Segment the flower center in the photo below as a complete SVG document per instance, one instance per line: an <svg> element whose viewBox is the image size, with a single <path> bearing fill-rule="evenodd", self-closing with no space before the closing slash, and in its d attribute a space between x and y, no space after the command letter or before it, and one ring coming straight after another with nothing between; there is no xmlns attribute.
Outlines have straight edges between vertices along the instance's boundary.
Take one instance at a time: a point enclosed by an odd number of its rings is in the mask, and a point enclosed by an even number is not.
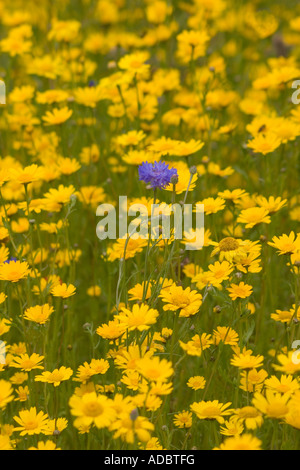
<svg viewBox="0 0 300 470"><path fill-rule="evenodd" d="M239 244L237 240L231 237L226 237L219 243L219 247L220 251L225 251L225 252L237 250L239 248Z"/></svg>
<svg viewBox="0 0 300 470"><path fill-rule="evenodd" d="M104 409L102 405L97 402L92 402L85 404L84 411L84 412L86 416L94 417L98 416L103 413Z"/></svg>

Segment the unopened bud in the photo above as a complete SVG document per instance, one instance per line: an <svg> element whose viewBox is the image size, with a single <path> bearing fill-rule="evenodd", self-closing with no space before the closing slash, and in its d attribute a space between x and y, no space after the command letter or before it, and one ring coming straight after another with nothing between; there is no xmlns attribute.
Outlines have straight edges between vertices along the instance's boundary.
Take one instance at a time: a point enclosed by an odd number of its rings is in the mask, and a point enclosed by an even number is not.
<svg viewBox="0 0 300 470"><path fill-rule="evenodd" d="M132 421L136 421L137 417L138 419L139 414L137 409L133 409L135 410L132 410L130 414L130 418Z"/></svg>

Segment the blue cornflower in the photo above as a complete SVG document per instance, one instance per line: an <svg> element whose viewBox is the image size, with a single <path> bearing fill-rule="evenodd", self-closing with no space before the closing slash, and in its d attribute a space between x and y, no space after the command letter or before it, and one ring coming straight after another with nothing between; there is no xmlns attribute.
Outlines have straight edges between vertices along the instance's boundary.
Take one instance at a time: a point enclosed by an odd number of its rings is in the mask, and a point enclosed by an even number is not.
<svg viewBox="0 0 300 470"><path fill-rule="evenodd" d="M177 170L174 168L169 168L169 165L164 162L156 162L152 163L144 162L139 166L139 180L143 181L148 184L150 184L153 189L160 188L158 189L163 189L169 185L173 176L178 176Z"/></svg>
<svg viewBox="0 0 300 470"><path fill-rule="evenodd" d="M11 262L16 262L17 260L17 258L13 257L9 259L4 262L4 264L9 264Z"/></svg>

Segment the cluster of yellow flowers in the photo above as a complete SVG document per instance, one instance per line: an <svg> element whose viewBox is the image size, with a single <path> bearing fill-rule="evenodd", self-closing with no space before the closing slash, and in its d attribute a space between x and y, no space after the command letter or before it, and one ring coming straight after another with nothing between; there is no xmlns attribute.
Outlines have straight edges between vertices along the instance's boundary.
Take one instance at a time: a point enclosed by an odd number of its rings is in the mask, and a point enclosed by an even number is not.
<svg viewBox="0 0 300 470"><path fill-rule="evenodd" d="M291 100L300 74L300 4L294 0L283 6L282 1L189 0L93 0L0 0L0 80L6 82L6 105L0 105L0 450L103 450L107 449L222 450L299 449L300 415L300 364L295 345L300 338L300 224L299 162L300 108ZM103 203L117 208L123 194L130 204L144 204L150 217L154 206L164 210L174 204L204 205L205 227L183 232L183 239L148 236L98 240L96 208ZM205 242L190 251L190 239L200 231Z"/></svg>

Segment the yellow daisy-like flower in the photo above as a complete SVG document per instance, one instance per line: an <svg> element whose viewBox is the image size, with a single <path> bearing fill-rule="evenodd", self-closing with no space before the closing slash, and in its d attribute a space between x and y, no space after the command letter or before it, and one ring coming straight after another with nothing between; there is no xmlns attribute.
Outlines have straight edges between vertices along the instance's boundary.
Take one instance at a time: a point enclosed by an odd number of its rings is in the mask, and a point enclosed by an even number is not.
<svg viewBox="0 0 300 470"><path fill-rule="evenodd" d="M251 434L243 434L243 435L232 437L227 438L223 443L221 443L219 448L215 448L212 450L231 451L254 451L261 450L262 441L257 438Z"/></svg>
<svg viewBox="0 0 300 470"><path fill-rule="evenodd" d="M161 383L167 382L169 378L173 375L174 371L171 362L164 359L160 360L156 355L155 357L144 357L136 361L136 369L143 377L152 382L157 382Z"/></svg>
<svg viewBox="0 0 300 470"><path fill-rule="evenodd" d="M25 319L42 325L46 323L49 319L54 310L54 308L48 304L45 304L41 306L38 305L33 307L30 307L25 311L24 316Z"/></svg>
<svg viewBox="0 0 300 470"><path fill-rule="evenodd" d="M284 395L272 391L267 388L265 396L258 392L255 393L252 403L258 410L269 418L280 419L284 418L288 414L289 410L288 402L290 398L288 394Z"/></svg>
<svg viewBox="0 0 300 470"><path fill-rule="evenodd" d="M245 282L241 282L237 285L238 284L231 284L231 286L227 289L229 293L229 295L233 301L239 298L243 299L249 297L252 293L253 289L250 285L243 283Z"/></svg>
<svg viewBox="0 0 300 470"><path fill-rule="evenodd" d="M270 132L266 133L261 133L254 137L254 139L248 141L247 146L252 149L256 153L260 153L264 155L266 155L275 151L281 144L281 139L275 134L277 133Z"/></svg>
<svg viewBox="0 0 300 470"><path fill-rule="evenodd" d="M5 263L0 266L0 280L10 281L11 282L15 283L28 276L30 272L29 266L27 262L15 261L13 260L8 263Z"/></svg>
<svg viewBox="0 0 300 470"><path fill-rule="evenodd" d="M14 428L15 431L20 431L20 436L39 434L43 434L46 429L47 425L49 419L47 414L44 414L41 410L38 414L35 407L32 407L28 410L22 410L19 412L19 416L15 416L14 420L20 425Z"/></svg>
<svg viewBox="0 0 300 470"><path fill-rule="evenodd" d="M234 412L238 418L239 419L244 423L247 429L254 430L261 426L263 423L263 417L262 415L255 407L251 406L245 406L245 407L234 410Z"/></svg>
<svg viewBox="0 0 300 470"><path fill-rule="evenodd" d="M0 380L0 409L2 410L6 408L7 404L13 400L14 399L13 390L10 382L9 382L5 380Z"/></svg>
<svg viewBox="0 0 300 470"><path fill-rule="evenodd" d="M176 427L181 428L179 429L186 428L184 429L189 428L192 426L192 413L188 411L182 411L182 412L175 414L174 417L173 421Z"/></svg>
<svg viewBox="0 0 300 470"><path fill-rule="evenodd" d="M253 356L251 350L247 350L244 347L243 352L242 352L235 354L230 361L232 365L239 368L240 369L254 369L262 366L263 364L264 357L260 355L256 356Z"/></svg>
<svg viewBox="0 0 300 470"><path fill-rule="evenodd" d="M188 387L192 388L194 390L204 389L206 384L206 381L204 377L200 376L193 376L195 377L190 377L190 378L187 383Z"/></svg>
<svg viewBox="0 0 300 470"><path fill-rule="evenodd" d="M43 120L47 126L58 125L60 125L66 122L72 115L73 113L74 112L67 107L62 108L55 108L51 111L53 112L48 111L47 110L46 115L42 117Z"/></svg>
<svg viewBox="0 0 300 470"><path fill-rule="evenodd" d="M191 290L189 287L184 289L180 286L172 285L167 291L163 291L159 296L163 301L166 305L163 306L164 311L175 311L180 310L179 317L188 317L196 314L199 310L202 303L202 295L195 290Z"/></svg>
<svg viewBox="0 0 300 470"><path fill-rule="evenodd" d="M56 297L68 298L76 293L76 287L72 285L73 284L68 285L65 283L61 284L59 284L55 286L51 289L51 294Z"/></svg>
<svg viewBox="0 0 300 470"><path fill-rule="evenodd" d="M71 414L76 417L74 422L74 426L77 427L82 425L89 426L93 424L99 429L109 427L115 419L116 413L112 406L112 401L103 395L98 395L94 392L84 394L82 397L74 395L70 398L69 403Z"/></svg>
<svg viewBox="0 0 300 470"><path fill-rule="evenodd" d="M297 379L294 379L292 375L288 375L282 374L279 380L275 375L272 375L269 379L265 380L265 386L266 388L279 393L292 395L296 391L300 389L300 385Z"/></svg>
<svg viewBox="0 0 300 470"><path fill-rule="evenodd" d="M131 310L126 308L122 308L120 313L114 318L119 321L123 325L130 331L137 330L142 331L147 330L155 323L159 313L156 309L151 309L148 305L144 304L134 304Z"/></svg>
<svg viewBox="0 0 300 470"><path fill-rule="evenodd" d="M20 368L24 371L30 371L36 369L42 369L44 368L41 364L45 356L41 356L35 353L33 353L33 354L29 356L28 354L22 354L19 356L14 356L12 361L10 365L10 367Z"/></svg>
<svg viewBox="0 0 300 470"><path fill-rule="evenodd" d="M232 414L233 410L232 409L228 409L231 404L231 401L225 404L221 403L217 400L207 401L195 402L190 406L191 410L195 413L198 419L209 420L217 420L221 424L225 423L224 416L228 416L228 415Z"/></svg>
<svg viewBox="0 0 300 470"><path fill-rule="evenodd" d="M151 437L151 433L154 429L154 425L146 417L138 416L138 411L134 409L129 413L122 413L114 423L110 426L110 430L115 431L113 435L114 439L120 438L127 443L132 444L135 442L135 438L142 442L148 442Z"/></svg>
<svg viewBox="0 0 300 470"><path fill-rule="evenodd" d="M68 380L72 376L73 372L71 368L67 368L63 366L58 369L54 369L52 372L46 371L44 372L40 375L36 375L35 377L35 381L40 382L42 382L52 384L56 387L60 385L62 381L64 381Z"/></svg>
<svg viewBox="0 0 300 470"><path fill-rule="evenodd" d="M277 249L279 254L282 255L287 254L285 255L290 255L300 250L300 234L294 235L296 234L292 231L289 235L283 234L284 235L278 237L274 236L272 240L272 242L268 242L269 245Z"/></svg>
<svg viewBox="0 0 300 470"><path fill-rule="evenodd" d="M37 447L35 447L33 446L28 448L28 450L47 451L60 450L62 450L55 445L57 444L52 441L49 440L45 442L41 441L37 443Z"/></svg>
<svg viewBox="0 0 300 470"><path fill-rule="evenodd" d="M245 224L246 229L247 228L252 228L256 225L261 224L259 223L264 223L268 224L271 223L271 219L269 215L269 211L263 207L253 207L246 209L242 210L240 214L237 219L237 222L240 223Z"/></svg>

